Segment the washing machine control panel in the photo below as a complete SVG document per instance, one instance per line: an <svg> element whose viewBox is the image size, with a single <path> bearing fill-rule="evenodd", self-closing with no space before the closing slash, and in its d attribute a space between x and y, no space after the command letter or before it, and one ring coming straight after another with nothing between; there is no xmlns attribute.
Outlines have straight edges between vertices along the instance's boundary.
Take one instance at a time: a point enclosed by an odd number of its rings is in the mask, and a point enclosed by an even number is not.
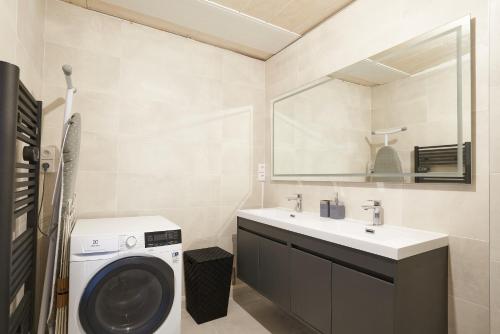
<svg viewBox="0 0 500 334"><path fill-rule="evenodd" d="M169 230L167 231L163 231L147 232L144 234L145 240L145 248L178 244L182 242L181 230Z"/></svg>

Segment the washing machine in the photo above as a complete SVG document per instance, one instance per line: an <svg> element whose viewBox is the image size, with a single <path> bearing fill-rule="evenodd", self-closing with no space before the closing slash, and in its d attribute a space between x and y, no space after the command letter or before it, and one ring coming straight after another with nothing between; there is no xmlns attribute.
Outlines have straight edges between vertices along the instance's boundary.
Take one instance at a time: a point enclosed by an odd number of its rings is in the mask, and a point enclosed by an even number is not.
<svg viewBox="0 0 500 334"><path fill-rule="evenodd" d="M134 217L78 220L71 235L70 244L69 309L68 334L115 334L119 333L136 334L181 334L181 299L182 255L181 228L163 217L153 216L149 217Z"/></svg>

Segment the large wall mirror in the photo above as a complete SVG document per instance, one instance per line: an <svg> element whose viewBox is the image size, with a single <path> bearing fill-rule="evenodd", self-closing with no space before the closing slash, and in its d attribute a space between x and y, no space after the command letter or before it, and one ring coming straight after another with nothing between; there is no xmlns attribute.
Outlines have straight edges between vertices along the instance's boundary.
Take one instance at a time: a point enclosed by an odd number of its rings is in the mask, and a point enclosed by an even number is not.
<svg viewBox="0 0 500 334"><path fill-rule="evenodd" d="M471 102L471 53L470 16L430 32L349 66L272 101L273 157L273 180L343 180L367 182L470 182Z"/></svg>

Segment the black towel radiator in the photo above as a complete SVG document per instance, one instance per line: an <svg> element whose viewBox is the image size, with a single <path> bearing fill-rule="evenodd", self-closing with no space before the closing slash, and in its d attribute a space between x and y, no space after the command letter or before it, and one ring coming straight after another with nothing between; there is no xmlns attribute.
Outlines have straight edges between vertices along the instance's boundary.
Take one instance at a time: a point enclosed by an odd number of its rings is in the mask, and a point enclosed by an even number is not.
<svg viewBox="0 0 500 334"><path fill-rule="evenodd" d="M34 329L35 305L38 204L39 180L39 155L40 147L42 103L34 98L20 80L20 69L15 65L0 61L0 262L0 333L17 334L32 333ZM15 234L20 221L26 222L26 229L19 235Z"/></svg>
<svg viewBox="0 0 500 334"><path fill-rule="evenodd" d="M456 166L458 162L457 155L457 144L453 145L425 146L420 147L415 145L414 152L414 157L415 173L421 173L432 172L432 169L439 166ZM467 142L463 144L463 176L451 177L423 176L415 177L415 183L454 183L471 184L472 180L472 172L471 143Z"/></svg>

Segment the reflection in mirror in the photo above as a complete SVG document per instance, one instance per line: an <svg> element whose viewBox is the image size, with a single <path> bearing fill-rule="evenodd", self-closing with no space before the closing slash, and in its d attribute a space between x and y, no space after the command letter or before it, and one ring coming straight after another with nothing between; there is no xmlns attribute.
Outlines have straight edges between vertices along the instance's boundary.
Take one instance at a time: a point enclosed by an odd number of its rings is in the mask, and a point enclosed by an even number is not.
<svg viewBox="0 0 500 334"><path fill-rule="evenodd" d="M422 182L430 180L463 179L464 166L471 163L463 154L463 143L471 142L471 89L470 70L471 66L470 17L459 21L351 65L294 92L273 101L273 179L330 179L334 177L349 176L353 180L376 182Z"/></svg>

